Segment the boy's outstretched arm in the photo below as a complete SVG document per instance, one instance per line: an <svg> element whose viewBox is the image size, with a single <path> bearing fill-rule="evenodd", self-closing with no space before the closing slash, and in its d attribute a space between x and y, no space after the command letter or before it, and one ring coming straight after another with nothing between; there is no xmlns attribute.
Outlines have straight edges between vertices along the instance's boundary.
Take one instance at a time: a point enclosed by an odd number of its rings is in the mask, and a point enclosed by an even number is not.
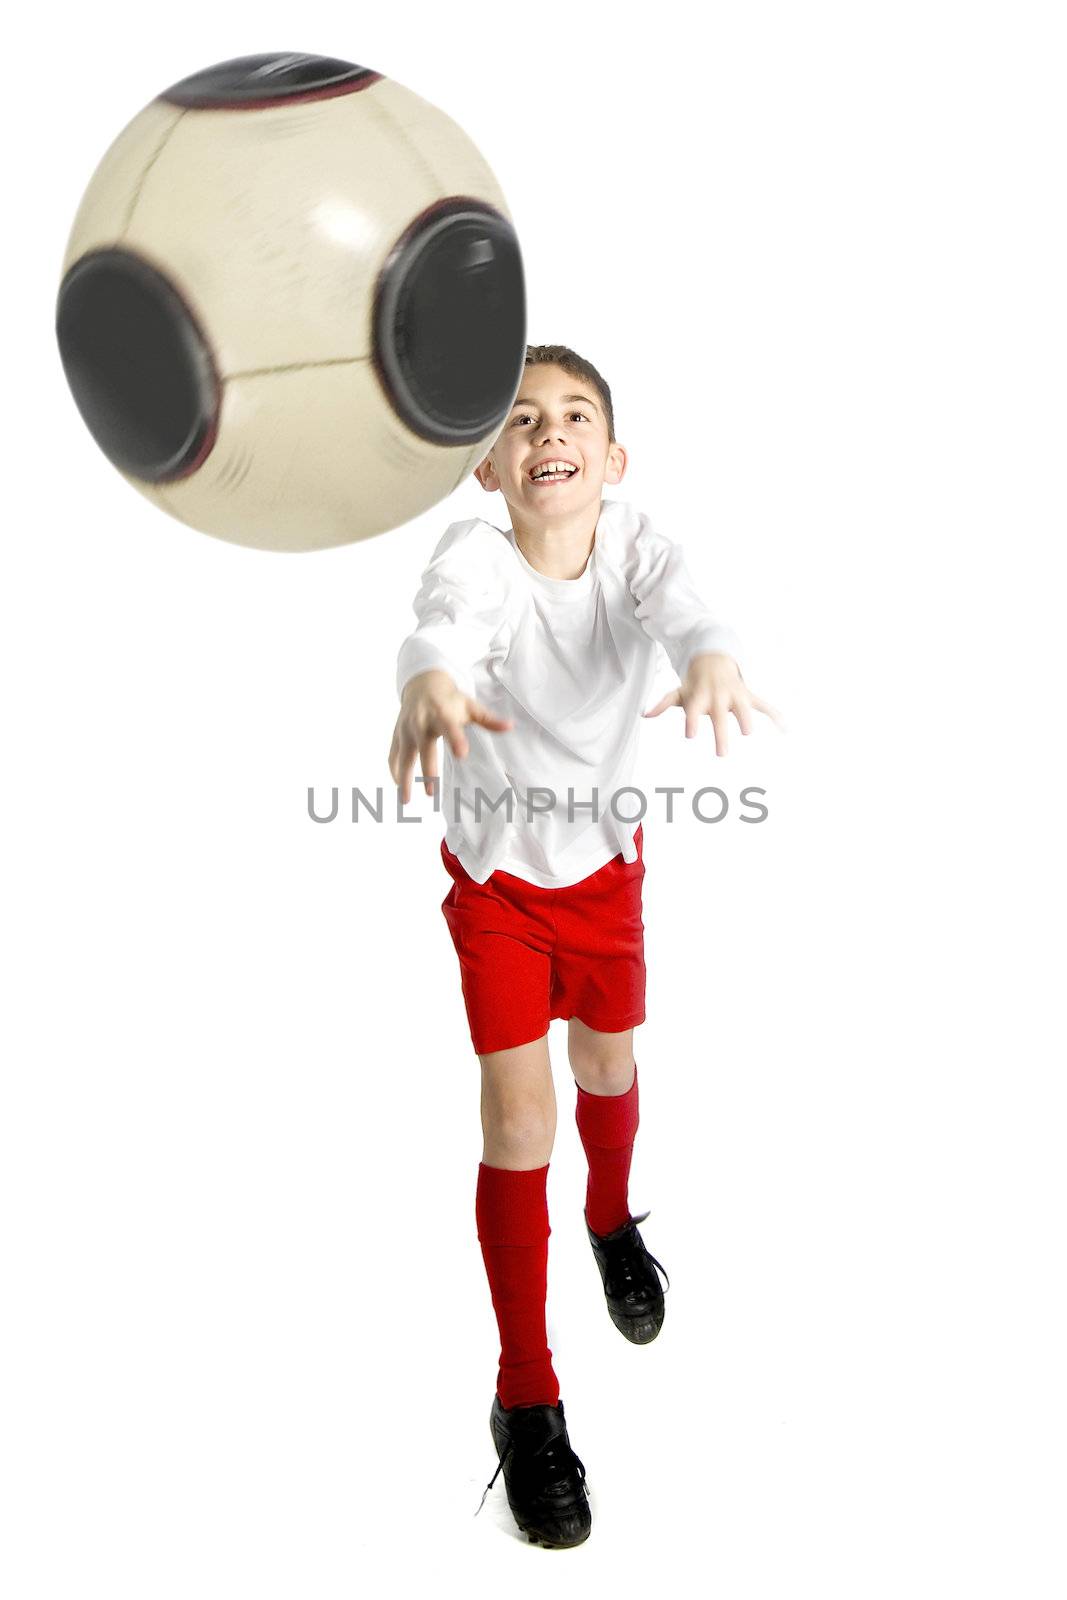
<svg viewBox="0 0 1067 1600"><path fill-rule="evenodd" d="M470 747L462 728L472 720L494 731L505 731L513 726L511 720L498 717L460 690L447 672L432 668L411 678L405 688L389 754L389 769L394 782L401 791L403 804L411 799L411 780L416 758L420 758L421 776L428 790L433 779L437 778L437 738L444 735L455 758L461 759L467 755Z"/></svg>
<svg viewBox="0 0 1067 1600"><path fill-rule="evenodd" d="M753 711L763 712L784 732L784 723L777 710L747 689L736 661L725 653L709 652L695 655L691 659L682 684L665 695L654 707L642 714L647 717L655 716L672 706L681 705L685 712L685 734L687 738L695 737L699 728L699 718L706 713L711 719L715 735L716 755L727 755L727 718L733 712L743 735L751 733Z"/></svg>
<svg viewBox="0 0 1067 1600"><path fill-rule="evenodd" d="M411 797L411 776L418 756L427 790L437 773L437 738L446 737L454 757L462 760L470 749L462 728L473 720L494 731L506 731L513 723L492 713L473 698L474 669L487 655L504 616L505 586L492 558L494 547L481 536L477 519L448 527L424 572L413 605L418 620L416 629L403 641L398 654L396 683L401 702L389 754L389 769L406 805Z"/></svg>
<svg viewBox="0 0 1067 1600"><path fill-rule="evenodd" d="M696 737L701 715L708 714L713 724L717 755L727 754L728 715L734 714L743 735L751 732L753 711L763 712L785 731L779 712L746 688L738 663L740 643L735 633L712 616L692 582L680 545L659 535L643 517L635 541L635 561L628 579L636 603L635 616L649 636L662 645L682 683L643 714L649 718L676 704L684 708L686 738Z"/></svg>

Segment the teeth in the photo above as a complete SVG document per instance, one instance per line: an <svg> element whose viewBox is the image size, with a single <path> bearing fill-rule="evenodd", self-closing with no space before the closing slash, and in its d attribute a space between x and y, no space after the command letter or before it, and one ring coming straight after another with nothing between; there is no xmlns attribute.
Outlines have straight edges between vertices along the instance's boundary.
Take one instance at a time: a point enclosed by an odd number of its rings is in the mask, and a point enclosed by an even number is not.
<svg viewBox="0 0 1067 1600"><path fill-rule="evenodd" d="M545 476L571 476L576 469L571 464L559 461L542 464L531 476L534 481Z"/></svg>

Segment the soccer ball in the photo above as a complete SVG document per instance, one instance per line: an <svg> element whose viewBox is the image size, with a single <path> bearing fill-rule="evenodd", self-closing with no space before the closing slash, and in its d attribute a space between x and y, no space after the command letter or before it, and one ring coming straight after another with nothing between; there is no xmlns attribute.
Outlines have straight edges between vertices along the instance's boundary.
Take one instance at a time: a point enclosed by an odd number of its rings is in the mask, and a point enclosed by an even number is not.
<svg viewBox="0 0 1067 1600"><path fill-rule="evenodd" d="M74 221L63 264L55 325L62 363L78 409L97 444L125 479L161 509L199 530L236 543L278 550L307 550L356 541L398 527L445 498L490 450L518 391L525 355L525 292L519 244L495 176L467 135L444 113L382 74L344 61L302 54L271 54L227 60L181 81L150 102L120 133L93 174Z"/></svg>

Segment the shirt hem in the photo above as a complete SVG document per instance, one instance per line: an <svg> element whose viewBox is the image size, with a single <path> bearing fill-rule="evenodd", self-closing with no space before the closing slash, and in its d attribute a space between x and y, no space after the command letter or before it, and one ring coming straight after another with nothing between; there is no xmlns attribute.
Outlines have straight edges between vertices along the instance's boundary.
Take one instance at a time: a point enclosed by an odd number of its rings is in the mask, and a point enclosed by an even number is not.
<svg viewBox="0 0 1067 1600"><path fill-rule="evenodd" d="M580 884L600 870L622 852L620 849L613 849L601 859L594 858L595 864L587 866L578 878L569 878L565 882L558 879L547 880L524 862L505 855L494 870L503 872L544 889L569 888Z"/></svg>

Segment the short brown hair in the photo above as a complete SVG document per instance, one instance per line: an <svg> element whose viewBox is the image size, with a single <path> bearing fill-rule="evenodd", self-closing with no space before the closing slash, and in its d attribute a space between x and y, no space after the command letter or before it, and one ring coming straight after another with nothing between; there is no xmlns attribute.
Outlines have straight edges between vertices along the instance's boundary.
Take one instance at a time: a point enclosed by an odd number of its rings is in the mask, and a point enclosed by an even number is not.
<svg viewBox="0 0 1067 1600"><path fill-rule="evenodd" d="M596 390L603 404L608 430L609 442L615 443L613 406L609 386L594 366L567 346L558 344L532 345L527 344L525 360L526 367L548 364L558 365L571 376L586 382Z"/></svg>

